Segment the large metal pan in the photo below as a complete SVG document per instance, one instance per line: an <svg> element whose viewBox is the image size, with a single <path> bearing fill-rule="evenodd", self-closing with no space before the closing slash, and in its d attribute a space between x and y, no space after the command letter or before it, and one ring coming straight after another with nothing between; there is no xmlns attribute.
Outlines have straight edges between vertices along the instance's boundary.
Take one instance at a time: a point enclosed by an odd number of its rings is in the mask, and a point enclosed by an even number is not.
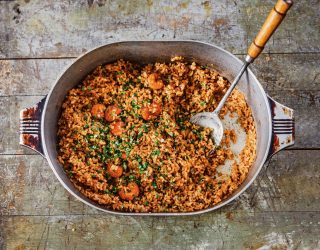
<svg viewBox="0 0 320 250"><path fill-rule="evenodd" d="M125 213L111 210L89 199L79 192L73 185L57 160L57 123L61 110L61 106L68 91L73 88L99 65L113 62L119 59L123 59L143 64L157 62L168 62L172 56L182 56L188 61L194 61L202 65L210 65L226 78L232 80L236 75L242 65L241 61L230 53L214 45L195 41L128 41L108 44L92 50L75 60L62 74L58 79L47 96L34 106L20 111L20 144L33 149L45 157L57 178L66 189L78 199L92 207L114 214L131 215L193 215L215 210L231 202L247 189L256 178L266 160L272 155L282 149L294 144L294 123L293 110L282 105L273 100L266 94L261 85L252 72L248 70L242 78L238 87L244 94L248 103L252 110L256 125L257 133L257 157L246 179L232 195L213 207L194 212L182 213Z"/></svg>

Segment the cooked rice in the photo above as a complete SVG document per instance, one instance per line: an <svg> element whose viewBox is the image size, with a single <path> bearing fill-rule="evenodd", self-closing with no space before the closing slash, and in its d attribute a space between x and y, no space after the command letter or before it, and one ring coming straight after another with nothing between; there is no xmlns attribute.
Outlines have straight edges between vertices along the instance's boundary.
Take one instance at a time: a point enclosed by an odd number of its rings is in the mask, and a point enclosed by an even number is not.
<svg viewBox="0 0 320 250"><path fill-rule="evenodd" d="M208 154L215 146L210 135L212 130L202 128L188 122L192 114L204 111L213 111L229 86L229 82L212 69L185 62L180 58L175 58L169 63L157 63L142 66L121 60L113 63L97 67L92 74L88 75L79 86L70 90L63 104L58 133L58 159L74 184L83 194L96 202L114 210L141 212L189 212L211 207L230 196L245 179L256 156L256 130L251 110L241 92L235 89L220 114L221 119L228 113L239 116L237 121L247 133L245 147L240 153L239 162L233 161L231 175L224 175L218 172L218 167L224 164L226 160L234 160L235 156L229 145L237 141L235 130L225 130L224 137L221 146L217 147L213 155ZM124 124L119 136L113 134L114 122L110 123L96 113L99 118L92 115L92 107L97 104L104 104L95 108L119 107L121 113L111 113L115 120ZM131 194L134 187L128 187L128 183L137 183L139 193ZM144 119L143 109L149 109L149 120ZM113 171L121 169L120 177L112 177ZM160 105L162 110L152 110L152 103ZM123 193L131 193L130 197L124 197ZM153 83L156 89L150 89Z"/></svg>

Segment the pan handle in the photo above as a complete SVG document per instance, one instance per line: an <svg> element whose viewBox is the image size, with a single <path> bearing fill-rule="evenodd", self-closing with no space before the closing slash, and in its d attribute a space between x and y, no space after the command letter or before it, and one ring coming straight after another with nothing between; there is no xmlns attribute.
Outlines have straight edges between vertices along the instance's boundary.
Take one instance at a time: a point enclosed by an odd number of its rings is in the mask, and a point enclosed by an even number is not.
<svg viewBox="0 0 320 250"><path fill-rule="evenodd" d="M44 157L43 149L42 145L41 136L41 118L46 98L45 96L42 100L33 106L28 108L22 109L20 112L20 140L19 144L23 146L27 147L35 151Z"/></svg>
<svg viewBox="0 0 320 250"><path fill-rule="evenodd" d="M270 157L279 151L287 147L294 145L295 139L295 124L293 110L277 102L268 96L269 103L271 111L272 119L272 131L271 146L269 152L269 157Z"/></svg>

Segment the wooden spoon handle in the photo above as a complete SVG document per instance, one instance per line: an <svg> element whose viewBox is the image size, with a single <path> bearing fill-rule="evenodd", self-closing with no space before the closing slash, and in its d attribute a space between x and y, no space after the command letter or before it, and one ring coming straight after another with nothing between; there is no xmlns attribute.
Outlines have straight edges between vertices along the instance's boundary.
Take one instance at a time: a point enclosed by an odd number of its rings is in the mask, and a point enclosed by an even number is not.
<svg viewBox="0 0 320 250"><path fill-rule="evenodd" d="M285 15L290 8L292 6L293 2L292 0L278 0L278 1L270 13L261 29L249 48L248 53L252 61L258 57L263 50L265 45L273 33L275 31L282 21L284 19Z"/></svg>

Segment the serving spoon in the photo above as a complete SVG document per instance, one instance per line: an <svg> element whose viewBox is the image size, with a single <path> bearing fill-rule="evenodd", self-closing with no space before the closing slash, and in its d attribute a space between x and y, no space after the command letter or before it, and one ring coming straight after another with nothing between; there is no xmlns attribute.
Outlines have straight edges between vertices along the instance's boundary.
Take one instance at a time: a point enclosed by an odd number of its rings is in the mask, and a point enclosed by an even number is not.
<svg viewBox="0 0 320 250"><path fill-rule="evenodd" d="M284 18L287 12L293 4L293 0L278 0L278 1L273 8L255 39L249 47L247 55L243 64L238 74L221 100L216 108L213 112L202 112L195 115L191 117L190 122L200 126L212 129L211 137L212 137L216 146L220 145L223 135L223 125L219 117L219 113L222 108L235 87L238 83L241 77L246 70L249 65L258 57L263 50L265 45L274 32L280 24Z"/></svg>

